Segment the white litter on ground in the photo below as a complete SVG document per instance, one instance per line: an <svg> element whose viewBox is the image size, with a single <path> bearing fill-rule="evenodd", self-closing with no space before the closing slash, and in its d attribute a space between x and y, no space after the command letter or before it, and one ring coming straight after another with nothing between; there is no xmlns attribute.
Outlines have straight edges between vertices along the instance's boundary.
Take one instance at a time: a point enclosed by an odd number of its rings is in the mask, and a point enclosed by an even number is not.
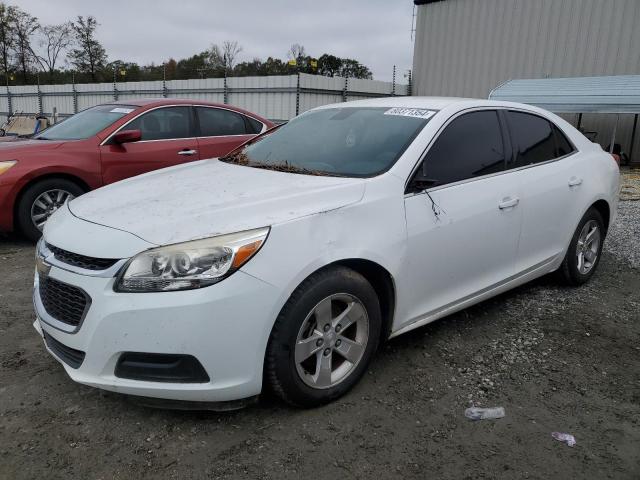
<svg viewBox="0 0 640 480"><path fill-rule="evenodd" d="M552 432L551 434L553 438L557 440L567 444L570 448L576 445L576 441L574 436L570 434L558 432Z"/></svg>

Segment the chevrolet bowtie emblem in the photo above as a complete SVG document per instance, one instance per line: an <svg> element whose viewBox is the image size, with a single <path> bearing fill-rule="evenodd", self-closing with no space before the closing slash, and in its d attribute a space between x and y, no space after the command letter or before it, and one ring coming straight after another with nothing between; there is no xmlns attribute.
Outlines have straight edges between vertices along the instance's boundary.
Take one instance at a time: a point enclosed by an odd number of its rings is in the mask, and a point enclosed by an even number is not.
<svg viewBox="0 0 640 480"><path fill-rule="evenodd" d="M36 269L39 274L44 276L48 276L49 273L51 268L51 265L47 263L44 259L38 256L37 258L36 256Z"/></svg>

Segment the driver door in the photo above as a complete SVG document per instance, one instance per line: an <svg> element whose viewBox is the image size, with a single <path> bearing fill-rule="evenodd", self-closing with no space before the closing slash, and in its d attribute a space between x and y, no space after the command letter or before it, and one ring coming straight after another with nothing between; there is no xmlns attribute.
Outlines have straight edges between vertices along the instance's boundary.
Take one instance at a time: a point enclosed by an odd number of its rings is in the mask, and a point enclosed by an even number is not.
<svg viewBox="0 0 640 480"><path fill-rule="evenodd" d="M141 141L118 144L109 139L100 148L103 182L107 184L151 171L199 159L198 145L194 130L192 107L188 106L172 106L156 108L140 115L121 128L120 131L137 129L141 130Z"/></svg>

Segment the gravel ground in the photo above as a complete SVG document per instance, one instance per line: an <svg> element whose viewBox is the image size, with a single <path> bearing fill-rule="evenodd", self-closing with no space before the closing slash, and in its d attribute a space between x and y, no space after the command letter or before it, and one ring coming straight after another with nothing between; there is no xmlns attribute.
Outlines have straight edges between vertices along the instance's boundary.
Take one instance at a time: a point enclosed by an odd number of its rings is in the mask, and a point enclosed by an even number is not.
<svg viewBox="0 0 640 480"><path fill-rule="evenodd" d="M34 246L9 238L0 241L0 479L65 478L113 479L200 478L367 478L546 479L551 478L640 479L640 201L621 202L618 224L612 228L598 272L589 284L576 289L559 286L551 275L388 342L380 351L362 382L346 397L326 407L306 411L291 409L267 398L242 411L230 413L160 411L137 406L127 398L72 383L58 363L47 354L31 325L33 317L30 296ZM464 409L471 405L506 407L505 419L473 422L464 418ZM574 434L578 443L573 449L551 438L552 430Z"/></svg>
<svg viewBox="0 0 640 480"><path fill-rule="evenodd" d="M640 268L640 247L638 243L640 240L640 204L640 173L634 173L627 171L621 175L621 199L625 200L620 202L618 210L619 220L611 227L605 246L608 252L615 256L623 262L627 262L635 268Z"/></svg>

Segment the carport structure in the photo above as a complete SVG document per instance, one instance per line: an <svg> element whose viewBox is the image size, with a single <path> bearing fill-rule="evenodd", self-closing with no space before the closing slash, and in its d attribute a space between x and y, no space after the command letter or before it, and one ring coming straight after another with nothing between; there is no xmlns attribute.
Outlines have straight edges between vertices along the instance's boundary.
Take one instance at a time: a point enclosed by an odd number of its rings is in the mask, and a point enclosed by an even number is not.
<svg viewBox="0 0 640 480"><path fill-rule="evenodd" d="M635 141L640 111L640 75L615 76L528 79L509 80L492 90L489 95L490 99L496 100L520 102L540 107L558 114L578 114L577 126L580 130L583 113L608 114L616 114L611 137L610 146L612 152L615 141L620 114L634 114L629 151L629 157L632 163L638 166L640 162L633 159L633 149Z"/></svg>

